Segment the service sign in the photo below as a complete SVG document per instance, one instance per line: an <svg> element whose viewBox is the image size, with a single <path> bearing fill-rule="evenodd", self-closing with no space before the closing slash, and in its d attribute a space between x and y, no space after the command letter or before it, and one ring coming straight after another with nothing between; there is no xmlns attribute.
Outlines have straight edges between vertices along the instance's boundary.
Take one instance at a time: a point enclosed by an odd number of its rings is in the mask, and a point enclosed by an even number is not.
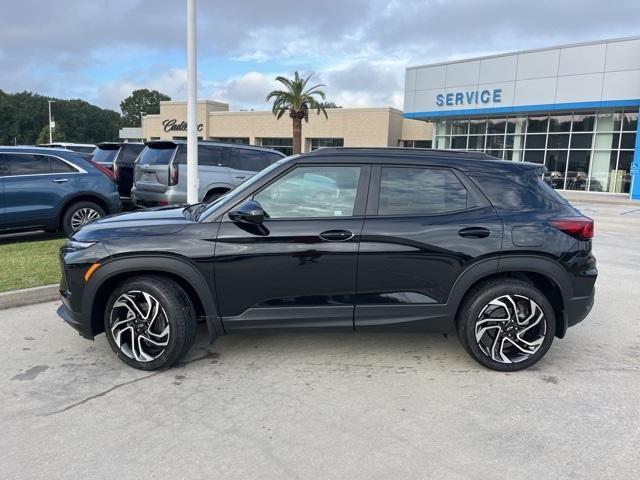
<svg viewBox="0 0 640 480"><path fill-rule="evenodd" d="M493 88L495 89L490 89L463 91L436 94L435 99L435 103L438 107L449 106L472 106L494 104L502 103L502 88Z"/></svg>

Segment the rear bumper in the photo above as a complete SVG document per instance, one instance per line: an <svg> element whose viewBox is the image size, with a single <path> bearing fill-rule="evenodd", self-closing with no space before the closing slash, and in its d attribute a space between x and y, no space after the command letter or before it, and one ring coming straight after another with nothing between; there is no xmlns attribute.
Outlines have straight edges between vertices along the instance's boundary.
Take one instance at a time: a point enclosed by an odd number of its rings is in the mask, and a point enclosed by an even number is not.
<svg viewBox="0 0 640 480"><path fill-rule="evenodd" d="M136 205L149 207L169 205L178 204L186 203L186 194L169 189L163 192L151 191L138 188L134 186L131 191L131 198Z"/></svg>
<svg viewBox="0 0 640 480"><path fill-rule="evenodd" d="M574 297L568 301L566 307L567 327L573 326L579 323L586 318L586 317L590 312L593 306L595 298L595 286L588 296L580 297Z"/></svg>

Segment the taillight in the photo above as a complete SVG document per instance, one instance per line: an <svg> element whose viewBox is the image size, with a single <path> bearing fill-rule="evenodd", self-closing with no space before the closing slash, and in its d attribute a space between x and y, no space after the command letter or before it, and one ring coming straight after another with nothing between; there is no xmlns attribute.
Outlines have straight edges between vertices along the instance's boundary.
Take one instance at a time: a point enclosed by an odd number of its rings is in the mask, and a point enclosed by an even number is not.
<svg viewBox="0 0 640 480"><path fill-rule="evenodd" d="M179 170L178 165L173 162L172 161L169 165L169 176L168 183L170 186L177 185L179 180Z"/></svg>
<svg viewBox="0 0 640 480"><path fill-rule="evenodd" d="M110 180L115 181L115 177L113 172L107 168L96 162L92 160L89 160L89 162L105 175L110 179Z"/></svg>
<svg viewBox="0 0 640 480"><path fill-rule="evenodd" d="M119 169L118 164L114 162L113 165L113 174L115 179L118 179L119 177Z"/></svg>
<svg viewBox="0 0 640 480"><path fill-rule="evenodd" d="M594 230L594 224L593 220L587 217L569 217L565 218L555 218L550 221L551 225L574 238L581 240L589 240L593 238Z"/></svg>

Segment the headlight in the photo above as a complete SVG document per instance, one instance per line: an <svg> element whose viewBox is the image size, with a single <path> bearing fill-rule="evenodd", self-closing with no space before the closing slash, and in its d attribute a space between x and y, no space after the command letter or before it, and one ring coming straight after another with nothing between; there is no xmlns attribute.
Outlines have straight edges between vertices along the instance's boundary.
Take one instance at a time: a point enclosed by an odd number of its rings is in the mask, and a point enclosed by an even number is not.
<svg viewBox="0 0 640 480"><path fill-rule="evenodd" d="M84 242L72 240L68 240L67 244L65 246L67 249L72 250L82 250L90 247L94 245L99 242L92 241L94 242Z"/></svg>

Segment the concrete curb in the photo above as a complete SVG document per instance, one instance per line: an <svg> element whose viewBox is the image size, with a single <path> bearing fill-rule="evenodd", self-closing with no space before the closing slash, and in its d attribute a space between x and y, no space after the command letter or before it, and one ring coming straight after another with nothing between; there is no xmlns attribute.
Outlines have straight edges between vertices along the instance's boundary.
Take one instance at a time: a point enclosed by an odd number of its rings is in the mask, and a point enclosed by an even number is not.
<svg viewBox="0 0 640 480"><path fill-rule="evenodd" d="M1 310L50 301L59 299L59 285L57 284L43 286L16 290L0 293L0 310Z"/></svg>

